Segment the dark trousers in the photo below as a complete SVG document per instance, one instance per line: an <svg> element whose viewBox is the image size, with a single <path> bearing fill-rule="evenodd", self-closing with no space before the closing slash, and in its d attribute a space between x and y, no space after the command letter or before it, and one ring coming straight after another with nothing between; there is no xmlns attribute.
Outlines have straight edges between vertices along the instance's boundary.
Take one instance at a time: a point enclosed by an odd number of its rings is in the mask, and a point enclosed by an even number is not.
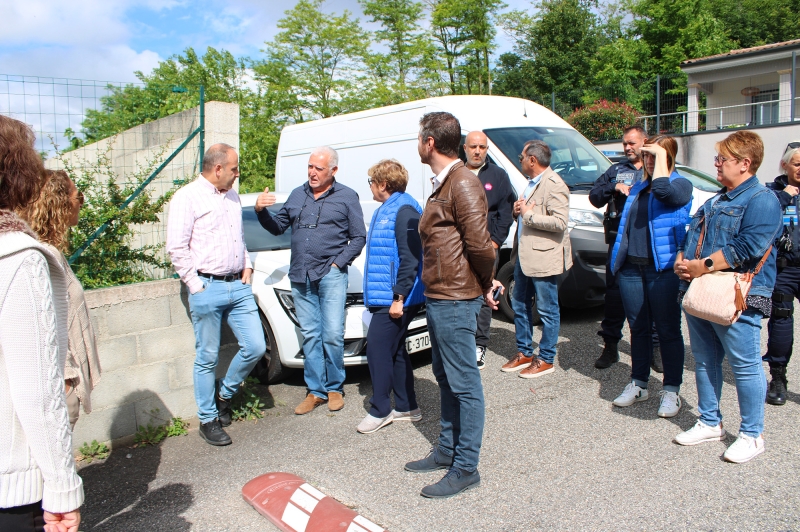
<svg viewBox="0 0 800 532"><path fill-rule="evenodd" d="M44 529L43 511L41 505L41 501L27 505L8 508L0 508L0 531L5 532L42 532Z"/></svg>
<svg viewBox="0 0 800 532"><path fill-rule="evenodd" d="M373 386L373 395L370 401L372 405L370 412L373 417L382 418L388 416L392 410L390 394L394 390L395 402L395 409L400 412L407 412L418 408L414 389L413 370L410 359L406 349L405 338L409 324L419 311L420 305L405 308L402 317L394 319L387 313L375 313L372 317L367 334L367 358Z"/></svg>
<svg viewBox="0 0 800 532"><path fill-rule="evenodd" d="M484 301L480 309L477 321L476 338L476 346L485 348L488 347L492 317L492 310ZM499 262L499 249L495 249L495 254L496 256L494 266L495 276L497 271Z"/></svg>
<svg viewBox="0 0 800 532"><path fill-rule="evenodd" d="M600 325L601 329L597 334L603 337L605 343L617 343L622 337L622 330L626 317L616 275L614 275L610 266L610 258L613 244L609 246L609 259L606 263L606 289L605 298L604 317Z"/></svg>
<svg viewBox="0 0 800 532"><path fill-rule="evenodd" d="M768 336L767 352L763 358L768 362L771 368L787 366L792 354L793 346L793 314L782 317L776 317L774 312L768 323ZM784 310L793 310L794 300L800 298L800 266L787 266L778 272L773 292L773 309ZM776 301L781 297L775 297L779 294L785 294L784 301Z"/></svg>

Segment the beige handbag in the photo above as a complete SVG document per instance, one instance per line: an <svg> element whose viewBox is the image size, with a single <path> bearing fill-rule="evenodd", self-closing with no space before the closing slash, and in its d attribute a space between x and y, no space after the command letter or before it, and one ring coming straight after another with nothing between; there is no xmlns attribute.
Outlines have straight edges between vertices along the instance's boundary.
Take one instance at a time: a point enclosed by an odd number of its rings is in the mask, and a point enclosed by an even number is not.
<svg viewBox="0 0 800 532"><path fill-rule="evenodd" d="M693 316L722 325L729 326L736 322L743 311L747 309L746 298L751 286L753 277L758 273L769 256L773 246L769 246L761 260L753 271L747 272L714 271L693 279L683 299L682 305L685 312ZM700 259L705 229L704 223L699 237L695 255L695 259Z"/></svg>

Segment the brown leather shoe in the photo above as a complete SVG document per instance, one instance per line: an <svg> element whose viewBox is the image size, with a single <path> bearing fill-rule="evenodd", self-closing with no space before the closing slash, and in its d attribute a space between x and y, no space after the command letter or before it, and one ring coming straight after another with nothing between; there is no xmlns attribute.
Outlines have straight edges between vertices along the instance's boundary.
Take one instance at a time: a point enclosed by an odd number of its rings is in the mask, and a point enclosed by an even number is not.
<svg viewBox="0 0 800 532"><path fill-rule="evenodd" d="M506 372L513 372L518 371L521 369L529 367L534 358L533 356L529 357L524 356L520 351L512 359L501 367L501 371Z"/></svg>
<svg viewBox="0 0 800 532"><path fill-rule="evenodd" d="M330 411L336 411L340 410L344 407L344 403L342 394L337 392L328 392L328 406Z"/></svg>
<svg viewBox="0 0 800 532"><path fill-rule="evenodd" d="M535 378L550 373L554 372L553 364L550 364L537 357L534 357L529 367L521 371L519 376L523 378Z"/></svg>
<svg viewBox="0 0 800 532"><path fill-rule="evenodd" d="M297 406L295 410L295 414L300 415L306 414L310 412L320 405L325 403L325 400L314 395L309 393L305 399Z"/></svg>

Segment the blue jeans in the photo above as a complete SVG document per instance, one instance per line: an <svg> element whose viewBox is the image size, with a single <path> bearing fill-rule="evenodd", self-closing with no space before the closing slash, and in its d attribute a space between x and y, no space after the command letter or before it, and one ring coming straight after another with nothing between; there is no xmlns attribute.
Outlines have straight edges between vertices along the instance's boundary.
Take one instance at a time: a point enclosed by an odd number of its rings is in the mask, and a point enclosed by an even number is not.
<svg viewBox="0 0 800 532"><path fill-rule="evenodd" d="M671 269L658 272L653 265L636 265L626 262L618 273L618 281L624 308L631 332L631 359L632 363L631 376L634 383L641 388L647 389L650 373L650 368L653 355L653 340L652 329L654 324L659 339L664 373L662 390L679 393L682 380L685 352L681 329L681 310L677 299L680 280Z"/></svg>
<svg viewBox="0 0 800 532"><path fill-rule="evenodd" d="M522 272L519 259L516 261L514 273L514 291L512 295L512 306L515 316L514 320L517 350L528 357L533 355L532 312L532 300L535 294L537 310L542 322L542 335L539 345L539 358L550 364L554 363L560 326L560 311L558 299L558 291L557 276L539 277L534 278L528 277Z"/></svg>
<svg viewBox="0 0 800 532"><path fill-rule="evenodd" d="M343 355L346 293L348 281L348 274L332 266L328 274L316 281L310 281L307 277L305 283L291 283L293 299L303 339L304 367L304 377L309 393L326 400L329 392L342 393L345 374Z"/></svg>
<svg viewBox="0 0 800 532"><path fill-rule="evenodd" d="M480 373L475 362L476 345L475 341L476 321L484 298L480 297L472 300L444 300L427 298L427 319L432 349L432 369L440 388L441 414L441 430L437 447L444 454L453 456L455 466L468 471L477 470L484 426L485 406Z"/></svg>
<svg viewBox="0 0 800 532"><path fill-rule="evenodd" d="M218 362L222 320L226 319L237 339L240 348L232 360L224 377L221 382L219 394L227 400L236 393L239 387L266 350L265 338L251 286L238 280L230 282L201 278L205 286L205 290L189 295L189 303L196 341L196 356L193 376L196 402L198 407L198 417L201 423L211 422L218 417L215 398L215 375Z"/></svg>
<svg viewBox="0 0 800 532"><path fill-rule="evenodd" d="M713 427L723 421L719 406L723 382L722 360L727 355L734 376L741 418L740 432L756 438L763 432L764 420L764 406L767 386L760 352L761 314L752 308L744 311L738 320L730 326L724 326L686 314L692 350L696 363L696 380L698 395L698 408L701 422Z"/></svg>

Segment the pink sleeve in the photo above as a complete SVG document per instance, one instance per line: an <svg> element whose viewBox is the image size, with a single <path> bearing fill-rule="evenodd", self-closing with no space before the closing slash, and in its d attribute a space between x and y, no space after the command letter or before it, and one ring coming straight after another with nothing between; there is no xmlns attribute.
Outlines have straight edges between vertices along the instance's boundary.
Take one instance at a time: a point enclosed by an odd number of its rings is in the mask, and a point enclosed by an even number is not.
<svg viewBox="0 0 800 532"><path fill-rule="evenodd" d="M167 230L167 251L171 258L173 266L181 279L187 286L190 292L194 294L202 288L202 283L198 277L196 267L189 246L191 240L194 221L194 217L187 193L182 195L180 191L170 200Z"/></svg>

